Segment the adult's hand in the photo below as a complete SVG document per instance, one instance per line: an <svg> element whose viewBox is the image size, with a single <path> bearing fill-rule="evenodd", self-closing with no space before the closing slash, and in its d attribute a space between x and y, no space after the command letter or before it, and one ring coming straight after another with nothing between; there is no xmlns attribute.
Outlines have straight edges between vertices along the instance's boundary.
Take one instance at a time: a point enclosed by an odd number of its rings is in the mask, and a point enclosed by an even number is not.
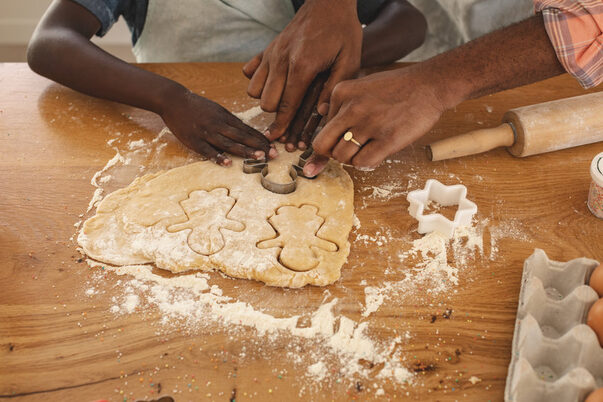
<svg viewBox="0 0 603 402"><path fill-rule="evenodd" d="M304 174L313 176L322 171L330 155L342 162L361 167L375 167L387 156L396 152L426 133L439 119L444 110L450 109L465 100L545 79L562 73L563 69L547 34L542 16L538 15L519 23L487 35L421 63L402 69L376 74L354 81L346 81L337 85L332 95L328 113L328 123L314 140L313 147L317 155L304 166ZM350 131L361 146L341 139L346 131Z"/></svg>
<svg viewBox="0 0 603 402"><path fill-rule="evenodd" d="M271 140L283 137L288 141L288 149L292 150L297 146L295 133L286 136L286 131L294 118L311 83L319 73L329 70L329 76L319 94L306 102L312 102L311 111L315 104L327 103L334 87L340 82L354 76L360 68L362 44L362 30L357 14L355 0L307 0L284 30L275 38L263 52L252 59L244 66L243 71L250 80L247 92L250 96L261 99L261 106L263 110L277 113L274 121L264 134Z"/></svg>
<svg viewBox="0 0 603 402"><path fill-rule="evenodd" d="M167 102L161 114L163 120L177 138L188 147L221 165L226 166L231 165L231 160L221 152L225 151L246 158L261 159L268 156L272 157L276 156L276 150L271 148L268 139L256 130L248 126L220 105L182 88L179 95Z"/></svg>
<svg viewBox="0 0 603 402"><path fill-rule="evenodd" d="M328 112L328 122L314 140L312 144L315 154L304 167L304 175L313 176L321 172L331 156L342 163L351 164L357 167L373 168L380 164L386 157L400 150L428 132L439 119L445 109L432 82L433 78L423 73L419 68L409 67L404 69L379 73L355 80L341 82L335 88L332 94ZM360 145L344 140L344 134L349 131L353 133L353 137Z"/></svg>

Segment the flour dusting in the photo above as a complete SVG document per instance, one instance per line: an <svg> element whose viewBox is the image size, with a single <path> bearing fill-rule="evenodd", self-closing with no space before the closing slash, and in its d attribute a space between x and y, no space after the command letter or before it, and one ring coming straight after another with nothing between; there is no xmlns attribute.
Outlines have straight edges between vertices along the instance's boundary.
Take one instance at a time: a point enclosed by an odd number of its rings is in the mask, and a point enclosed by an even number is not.
<svg viewBox="0 0 603 402"><path fill-rule="evenodd" d="M381 287L375 287L367 286L364 288L365 296L365 305L364 310L362 314L363 317L367 317L371 314L378 310L378 309L383 303L386 297L386 293L391 290L391 283L387 282Z"/></svg>
<svg viewBox="0 0 603 402"><path fill-rule="evenodd" d="M487 219L480 222L475 222L470 226L457 228L451 239L437 232L431 232L412 241L409 247L397 254L397 262L388 263L388 269L384 271L386 280L373 285L364 287L365 305L361 316L367 317L378 311L380 307L389 301L411 296L419 292L429 295L442 295L449 297L456 292L456 288L459 284L459 276L461 271L474 264L475 258L484 258L483 229L488 223ZM356 241L371 242L378 245L391 240L391 236L378 236L359 235Z"/></svg>
<svg viewBox="0 0 603 402"><path fill-rule="evenodd" d="M103 199L103 193L104 191L100 184L106 183L109 180L110 176L101 176L108 170L119 163L128 164L130 161L122 156L117 148L114 148L116 152L115 156L108 161L103 168L95 173L91 179L90 183L95 187L95 190L92 198L89 203L86 213L87 213L93 208L97 206L99 202Z"/></svg>
<svg viewBox="0 0 603 402"><path fill-rule="evenodd" d="M324 363L325 362L320 361L314 364L313 364L308 367L307 374L312 377L315 381L319 381L323 380L326 376L328 372L327 368Z"/></svg>
<svg viewBox="0 0 603 402"><path fill-rule="evenodd" d="M255 118L261 115L263 112L260 106L255 106L247 110L241 112L237 112L233 113L236 117L243 121L243 122L248 123Z"/></svg>
<svg viewBox="0 0 603 402"><path fill-rule="evenodd" d="M279 318L256 309L248 303L236 300L224 295L219 287L209 284L209 275L204 273L187 274L171 278L167 278L154 274L150 266L141 265L113 267L87 258L87 264L131 279L122 280L124 292L121 296L113 298L114 305L109 308L113 314L130 314L136 310L147 311L155 309L161 313L161 325L169 327L176 323L191 330L202 328L209 322L217 322L230 327L243 326L253 328L259 336L265 336L273 340L279 337L292 337L308 340L313 346L310 352L315 363L307 368L308 375L320 381L326 373L326 360L333 355L340 364L339 371L346 375L351 381L356 378L368 378L371 372L361 362L368 361L374 365L383 364L384 368L377 377L402 384L410 382L413 376L402 364L403 357L399 355L392 360L393 343L383 344L372 339L368 333L368 322L358 322L343 315L334 314L333 309L339 301L336 297L324 302L312 313ZM300 326L301 321L310 322L309 326ZM401 342L400 337L392 343Z"/></svg>

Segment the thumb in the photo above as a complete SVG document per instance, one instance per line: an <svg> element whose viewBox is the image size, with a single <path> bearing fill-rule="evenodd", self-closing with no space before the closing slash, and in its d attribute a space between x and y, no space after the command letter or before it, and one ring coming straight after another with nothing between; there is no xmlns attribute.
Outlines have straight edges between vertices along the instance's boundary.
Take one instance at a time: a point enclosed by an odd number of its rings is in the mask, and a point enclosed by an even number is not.
<svg viewBox="0 0 603 402"><path fill-rule="evenodd" d="M308 160L304 166L303 171L304 175L308 177L314 177L323 171L330 159L329 157L324 156L316 154L313 154Z"/></svg>

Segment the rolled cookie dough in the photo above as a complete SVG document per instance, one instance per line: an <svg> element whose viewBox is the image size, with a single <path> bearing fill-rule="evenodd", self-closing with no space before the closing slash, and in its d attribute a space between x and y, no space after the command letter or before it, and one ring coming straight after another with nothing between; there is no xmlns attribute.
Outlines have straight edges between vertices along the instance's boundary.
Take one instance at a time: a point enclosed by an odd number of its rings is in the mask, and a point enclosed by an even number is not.
<svg viewBox="0 0 603 402"><path fill-rule="evenodd" d="M233 164L229 168L220 167L209 161L199 162L138 178L127 187L111 193L99 204L96 214L85 222L78 237L78 243L91 258L110 264L121 265L154 263L157 267L177 273L190 270L206 270L217 269L232 277L258 280L272 286L301 287L307 284L326 285L337 281L350 249L348 237L353 221L353 183L346 171L337 162L331 161L323 173L314 180L299 178L296 191L285 195L272 193L262 187L259 174L246 174L242 172L242 159L233 157ZM300 152L288 153L279 145L280 156L269 164L269 171L286 179L289 166L297 161Z"/></svg>

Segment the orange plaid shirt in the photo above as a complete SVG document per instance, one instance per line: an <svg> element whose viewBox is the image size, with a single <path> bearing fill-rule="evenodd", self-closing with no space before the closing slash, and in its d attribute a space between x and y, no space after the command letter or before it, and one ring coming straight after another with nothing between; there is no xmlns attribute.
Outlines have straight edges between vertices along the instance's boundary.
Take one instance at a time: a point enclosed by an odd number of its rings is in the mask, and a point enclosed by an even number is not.
<svg viewBox="0 0 603 402"><path fill-rule="evenodd" d="M594 87L603 82L603 0L534 0L535 12L542 12L546 30L555 50L559 60L568 73L575 77L585 89Z"/></svg>

